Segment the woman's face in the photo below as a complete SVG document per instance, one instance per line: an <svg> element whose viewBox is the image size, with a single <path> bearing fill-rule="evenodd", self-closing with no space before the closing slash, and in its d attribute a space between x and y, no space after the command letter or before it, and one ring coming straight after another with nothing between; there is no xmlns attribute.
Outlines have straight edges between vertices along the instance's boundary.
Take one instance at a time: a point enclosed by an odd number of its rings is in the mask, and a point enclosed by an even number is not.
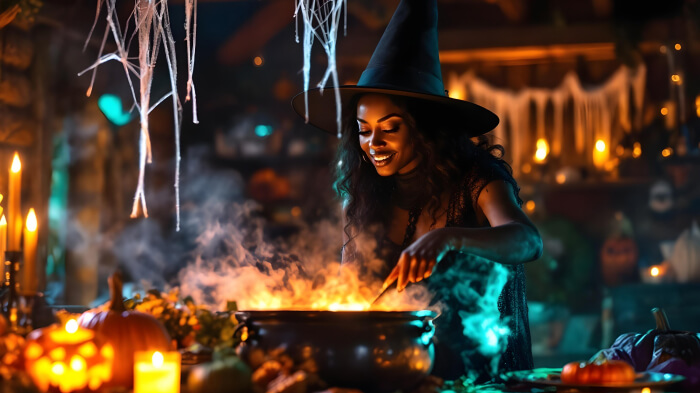
<svg viewBox="0 0 700 393"><path fill-rule="evenodd" d="M375 167L380 176L389 176L399 173L407 173L419 165L420 159L415 151L412 137L412 133L405 119L406 115L403 110L391 101L387 96L374 94L361 97L357 105L357 118L359 133L359 142L363 151Z"/></svg>

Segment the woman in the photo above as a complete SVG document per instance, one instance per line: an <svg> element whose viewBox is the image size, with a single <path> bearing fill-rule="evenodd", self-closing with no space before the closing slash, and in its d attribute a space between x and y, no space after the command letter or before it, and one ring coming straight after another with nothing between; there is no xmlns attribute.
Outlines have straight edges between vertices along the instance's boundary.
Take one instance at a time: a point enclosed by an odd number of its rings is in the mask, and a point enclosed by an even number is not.
<svg viewBox="0 0 700 393"><path fill-rule="evenodd" d="M336 188L344 200L345 226L344 263L354 260L354 237L374 226L380 227L381 247L378 251L386 263L380 274L386 287L395 281L399 292L412 283L424 282L439 301L449 307L435 322L437 343L434 375L454 380L469 370L476 371L482 381L490 377L489 359L473 349L478 344L465 339L460 311L464 306L449 288L460 284L461 276L454 271L487 272L493 269L493 261L506 266L510 274L498 301L498 313L509 328L505 352L500 357L500 371L532 368L532 363L522 263L536 259L542 252L541 239L536 229L519 207L518 188L510 173L510 168L501 158L503 147L489 146L484 136L477 145L470 140L489 131L499 123L496 115L477 105L445 96L437 48L437 8L435 0L402 0L357 85L338 87L345 106L341 141L339 145ZM330 133L334 128L333 95L310 89L307 97L300 95L293 100L294 109L302 115L309 109L308 122ZM487 284L474 281L477 292Z"/></svg>

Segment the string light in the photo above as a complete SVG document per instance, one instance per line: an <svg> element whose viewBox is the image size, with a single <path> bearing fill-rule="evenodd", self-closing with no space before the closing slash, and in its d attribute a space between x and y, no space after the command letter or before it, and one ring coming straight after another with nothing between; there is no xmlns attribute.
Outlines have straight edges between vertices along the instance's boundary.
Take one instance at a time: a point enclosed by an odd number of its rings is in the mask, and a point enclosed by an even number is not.
<svg viewBox="0 0 700 393"><path fill-rule="evenodd" d="M680 51L681 49L682 48L680 43L676 43L674 47L676 49L674 50Z"/></svg>
<svg viewBox="0 0 700 393"><path fill-rule="evenodd" d="M264 59L260 56L256 56L253 60L254 65L257 67L259 67L263 65L264 61Z"/></svg>
<svg viewBox="0 0 700 393"><path fill-rule="evenodd" d="M659 49L660 53L665 54L667 51L667 47L664 45L662 45Z"/></svg>
<svg viewBox="0 0 700 393"><path fill-rule="evenodd" d="M662 107L660 111L661 115L665 116L668 115L669 109L666 107Z"/></svg>
<svg viewBox="0 0 700 393"><path fill-rule="evenodd" d="M642 153L641 145L639 142L635 142L633 145L633 157L636 158L640 157Z"/></svg>
<svg viewBox="0 0 700 393"><path fill-rule="evenodd" d="M526 210L529 212L534 212L534 211L536 207L536 203L532 200L530 200L526 202Z"/></svg>
<svg viewBox="0 0 700 393"><path fill-rule="evenodd" d="M567 179L565 174L564 173L560 173L556 175L555 179L558 184L563 184L565 183Z"/></svg>
<svg viewBox="0 0 700 393"><path fill-rule="evenodd" d="M671 79L674 83L679 84L681 84L681 79L680 75L676 74L673 74L671 77Z"/></svg>
<svg viewBox="0 0 700 393"><path fill-rule="evenodd" d="M662 150L662 156L665 157L669 157L671 154L672 156L673 150L670 148L666 148Z"/></svg>

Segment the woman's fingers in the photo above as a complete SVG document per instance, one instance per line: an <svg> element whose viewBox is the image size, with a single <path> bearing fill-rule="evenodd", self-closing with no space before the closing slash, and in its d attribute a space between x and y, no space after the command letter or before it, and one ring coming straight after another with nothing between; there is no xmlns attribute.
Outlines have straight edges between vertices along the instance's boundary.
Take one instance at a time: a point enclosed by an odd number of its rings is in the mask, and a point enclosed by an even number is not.
<svg viewBox="0 0 700 393"><path fill-rule="evenodd" d="M416 281L414 282L418 282L425 278L425 274L428 263L427 261L423 260L422 260L418 266L418 268L416 274Z"/></svg>
<svg viewBox="0 0 700 393"><path fill-rule="evenodd" d="M408 272L407 283L410 282L416 282L417 277L418 259L415 257L413 257L409 260L411 261L409 267Z"/></svg>
<svg viewBox="0 0 700 393"><path fill-rule="evenodd" d="M386 279L385 280L383 284L382 290L386 289L388 287L392 284L398 279L399 271L399 265L397 262L397 264Z"/></svg>

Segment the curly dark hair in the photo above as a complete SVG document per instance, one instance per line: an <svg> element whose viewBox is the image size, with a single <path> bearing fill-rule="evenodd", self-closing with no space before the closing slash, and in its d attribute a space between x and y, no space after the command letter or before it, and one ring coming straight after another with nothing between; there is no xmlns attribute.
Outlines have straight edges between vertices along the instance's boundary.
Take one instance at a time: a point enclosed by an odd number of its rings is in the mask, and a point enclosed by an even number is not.
<svg viewBox="0 0 700 393"><path fill-rule="evenodd" d="M490 143L488 136L468 137L468 124L455 123L452 116L444 116L444 108L437 104L407 97L388 95L389 99L396 105L403 110L404 118L415 141L416 153L422 156L422 162L418 169L426 184L424 191L427 208L435 223L442 204L440 196L446 191L452 192L469 169L476 164L492 165L494 161L511 175L512 169L503 159L506 150L500 145ZM350 242L358 233L359 229L375 224L385 225L390 218L388 214L392 192L395 185L393 177L384 177L379 175L372 163L363 160L364 153L359 143L357 120L357 104L362 95L357 95L344 107L344 114L342 136L338 146L335 165L335 190L343 202L346 221L344 230Z"/></svg>

